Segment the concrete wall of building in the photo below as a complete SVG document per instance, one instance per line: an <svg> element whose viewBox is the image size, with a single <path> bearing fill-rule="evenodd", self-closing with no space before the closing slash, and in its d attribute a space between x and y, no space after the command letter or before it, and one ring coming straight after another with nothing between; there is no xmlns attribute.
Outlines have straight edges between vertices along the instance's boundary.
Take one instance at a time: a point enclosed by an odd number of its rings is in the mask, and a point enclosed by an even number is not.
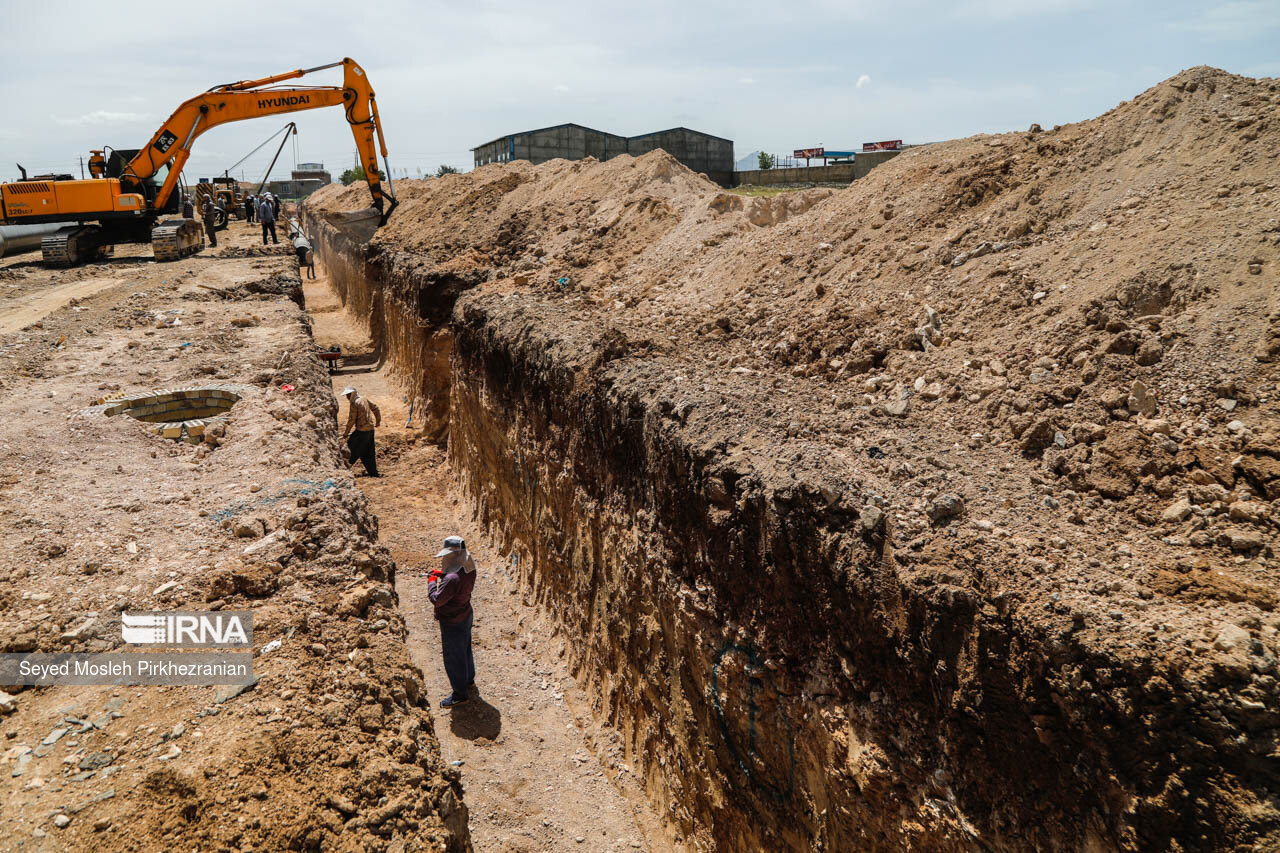
<svg viewBox="0 0 1280 853"><path fill-rule="evenodd" d="M475 166L523 160L536 164L559 158L574 160L592 157L604 161L624 153L640 156L660 147L693 171L705 174L712 180L729 187L733 178L733 142L682 128L636 137L628 138L575 125L565 125L507 136L473 149Z"/></svg>
<svg viewBox="0 0 1280 853"><path fill-rule="evenodd" d="M684 128L677 128L671 130L629 138L627 152L637 157L656 149L662 149L693 171L709 175L730 173L734 170L733 141L718 138Z"/></svg>
<svg viewBox="0 0 1280 853"><path fill-rule="evenodd" d="M856 163L822 166L745 171L735 172L735 185L754 185L767 186L787 184L820 183L849 183L855 179Z"/></svg>
<svg viewBox="0 0 1280 853"><path fill-rule="evenodd" d="M814 183L848 183L865 176L874 168L882 163L899 155L902 151L877 151L857 154L853 163L843 163L821 166L735 172L733 186L748 185L771 186L778 185Z"/></svg>
<svg viewBox="0 0 1280 853"><path fill-rule="evenodd" d="M507 162L508 138L506 137L475 148L473 152L474 158L474 165L478 167L494 163Z"/></svg>
<svg viewBox="0 0 1280 853"><path fill-rule="evenodd" d="M273 193L281 198L294 199L304 198L328 183L315 179L304 179L302 180L286 180L268 181L263 190Z"/></svg>

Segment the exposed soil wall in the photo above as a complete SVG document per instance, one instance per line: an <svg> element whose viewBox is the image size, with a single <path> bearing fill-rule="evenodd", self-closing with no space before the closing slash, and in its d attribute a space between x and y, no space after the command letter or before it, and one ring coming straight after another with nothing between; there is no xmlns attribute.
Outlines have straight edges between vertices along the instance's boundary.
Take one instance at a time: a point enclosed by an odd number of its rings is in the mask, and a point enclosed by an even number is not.
<svg viewBox="0 0 1280 853"><path fill-rule="evenodd" d="M1170 698L1191 685L1162 683L1176 674L1123 664L1010 614L1008 597L980 598L958 586L910 576L894 557L875 497L833 465L798 466L792 474L727 456L708 423L684 423L679 396L648 394L662 369L608 370L576 358L564 339L591 338L591 329L541 320L549 306L486 298L459 309L450 455L480 513L518 557L521 577L567 630L574 667L599 698L599 712L620 729L649 775L650 794L683 833L710 849L1092 849L1164 847L1174 839L1223 839L1238 829L1219 822L1235 808L1227 799L1190 801L1159 793L1169 783L1207 792L1211 775L1228 779L1257 772L1247 751L1231 749L1221 735L1233 728ZM1209 761L1184 764L1189 756L1202 742L1221 750ZM1158 797L1133 810L1134 793Z"/></svg>
<svg viewBox="0 0 1280 853"><path fill-rule="evenodd" d="M393 367L412 399L415 424L420 424L423 435L442 441L447 431L448 411L448 364L451 334L445 321L460 283L449 275L415 275L411 273L395 278L382 276L381 267L387 260L367 251L359 233L335 225L303 209L303 220L319 257L326 266L330 280L348 310L366 318L381 361L390 358ZM448 306L441 315L435 301L441 296ZM394 282L393 286L373 286L373 282Z"/></svg>
<svg viewBox="0 0 1280 853"><path fill-rule="evenodd" d="M525 584L564 627L575 672L598 699L597 712L626 735L631 759L645 770L650 795L678 833L706 849L896 849L916 843L927 849L1100 849L1162 846L1203 836L1204 850L1248 828L1230 797L1212 794L1257 771L1247 749L1232 747L1230 734L1260 718L1236 708L1198 709L1185 698L1201 690L1168 667L1120 660L1014 612L1017 595L978 596L964 587L913 573L895 556L893 521L848 470L795 441L775 448L777 458L799 459L783 470L766 458L729 454L713 418L691 416L689 401L667 391L672 368L660 360L621 360L629 348L541 300L507 295L467 297L454 314L448 452L463 489L514 561ZM698 413L759 396L748 380L716 399L699 399ZM413 287L393 278L365 278L366 300ZM1203 762L1189 759L1212 744Z"/></svg>

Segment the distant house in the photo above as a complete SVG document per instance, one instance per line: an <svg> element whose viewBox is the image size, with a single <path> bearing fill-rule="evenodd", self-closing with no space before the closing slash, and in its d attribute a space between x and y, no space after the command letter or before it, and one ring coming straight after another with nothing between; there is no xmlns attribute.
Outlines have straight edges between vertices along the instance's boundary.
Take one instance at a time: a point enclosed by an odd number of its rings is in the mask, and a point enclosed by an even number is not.
<svg viewBox="0 0 1280 853"><path fill-rule="evenodd" d="M332 181L325 182L314 178L299 179L268 181L265 187L266 190L282 198L291 199L303 199Z"/></svg>
<svg viewBox="0 0 1280 853"><path fill-rule="evenodd" d="M334 182L329 171L325 170L323 163L299 163L296 168L292 171L291 176L292 180L296 181L311 180L318 180L322 182L322 186Z"/></svg>
<svg viewBox="0 0 1280 853"><path fill-rule="evenodd" d="M731 182L734 168L733 141L687 128L679 127L633 137L624 137L576 124L569 123L502 136L473 149L475 166L523 160L536 164L559 158L574 160L592 157L602 161L625 153L635 156L660 148L691 169L725 185Z"/></svg>
<svg viewBox="0 0 1280 853"><path fill-rule="evenodd" d="M323 163L299 163L292 172L290 180L275 180L267 182L265 189L283 198L294 199L303 199L316 190L333 182L331 173L325 169Z"/></svg>

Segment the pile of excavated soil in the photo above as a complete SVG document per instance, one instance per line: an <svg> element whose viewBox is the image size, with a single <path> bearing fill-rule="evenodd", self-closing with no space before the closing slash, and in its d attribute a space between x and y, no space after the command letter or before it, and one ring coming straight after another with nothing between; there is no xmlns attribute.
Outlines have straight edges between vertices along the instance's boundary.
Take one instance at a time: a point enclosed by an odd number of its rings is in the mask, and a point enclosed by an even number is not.
<svg viewBox="0 0 1280 853"><path fill-rule="evenodd" d="M1270 502L1280 498L1274 356L1280 355L1279 207L1273 162L1280 150L1277 84L1196 67L1093 120L1048 131L977 137L910 150L840 193L818 190L754 200L725 194L660 151L636 159L488 166L469 174L400 184L401 206L372 243L435 269L474 269L481 291L527 290L574 318L601 316L632 350L686 361L704 383L744 376L743 393L764 392L766 422L750 411L716 413L714 428L736 443L775 429L846 449L864 472L883 479L886 493L900 493L899 528L933 539L928 500L947 488L952 464L964 464L985 487L965 496L965 517L990 523L946 525L948 541L1007 555L1012 584L1055 588L1080 570L1092 580L1067 583L1059 611L1140 608L1154 627L1164 623L1161 605L1192 599L1273 604ZM356 185L318 192L310 206L323 213L359 206L368 190ZM1004 504L1026 491L1067 495L1034 517ZM1116 593L1139 580L1164 592L1160 602ZM1135 564L1133 529L1151 534ZM1197 567L1206 559L1227 564L1219 573ZM698 380L689 378L690 404L697 405ZM1022 576L1028 559L1046 564Z"/></svg>
<svg viewBox="0 0 1280 853"><path fill-rule="evenodd" d="M129 257L59 273L24 263L20 289L0 288L0 314L31 305L29 291L51 297L38 317L0 340L0 652L122 652L121 611L253 611L253 682L247 689L209 686L102 686L0 687L0 848L41 850L236 849L470 849L459 774L440 755L421 672L410 662L394 589L395 564L377 541L377 522L340 458L333 394L302 311L296 262L272 259L264 271L254 262L203 254L166 265ZM241 398L200 444L172 441L123 413L111 418L88 408L105 396L214 385L235 387ZM92 293L58 307L92 283ZM233 228L229 242L253 235Z"/></svg>
<svg viewBox="0 0 1280 853"><path fill-rule="evenodd" d="M463 295L453 321L502 316L554 338L565 363L590 364L593 379L668 399L690 445L713 449L742 475L851 484L901 584L966 596L1066 654L1044 663L1046 677L1083 701L1105 741L1090 746L1140 775L1120 784L1136 815L1178 815L1187 825L1167 830L1188 843L1189 826L1213 826L1209 837L1247 841L1275 831L1280 777L1270 765L1280 720L1277 528L1280 524L1280 289L1280 196L1274 163L1280 152L1280 84L1201 67L1183 72L1093 120L1051 129L965 139L909 150L849 187L751 199L726 194L658 151L637 159L486 166L466 175L398 184L402 205L369 249L387 265L449 276ZM363 185L322 190L308 204L320 216L362 206ZM1078 664L1085 659L1115 667L1115 683L1081 684ZM1063 735L1050 708L1034 719L1044 745ZM1131 721L1127 708L1160 696L1168 712ZM956 692L957 714L973 698Z"/></svg>

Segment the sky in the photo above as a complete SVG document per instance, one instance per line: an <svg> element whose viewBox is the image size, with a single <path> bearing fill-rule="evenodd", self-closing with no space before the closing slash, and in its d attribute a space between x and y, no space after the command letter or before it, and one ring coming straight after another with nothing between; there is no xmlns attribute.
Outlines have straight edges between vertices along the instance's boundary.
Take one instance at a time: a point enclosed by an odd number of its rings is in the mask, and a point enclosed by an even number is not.
<svg viewBox="0 0 1280 853"><path fill-rule="evenodd" d="M506 133L572 121L627 136L682 125L734 140L736 158L758 149L784 154L801 147L853 148L868 140L900 139L913 143L1067 123L1095 116L1185 68L1204 63L1252 77L1280 75L1280 0L1127 2L1123 0L953 0L795 0L789 3L650 0L625 4L555 0L504 2L249 3L174 4L162 10L106 12L100 3L0 0L0 14L10 47L28 37L39 49L19 50L0 82L0 179L14 179L20 162L31 172L80 172L79 158L94 147L140 148L181 102L219 84L354 58L367 72L377 95L395 177L434 171L440 163L470 169L472 148ZM223 125L196 139L186 178L220 174L292 118L299 126L271 177L284 179L295 162L323 162L336 176L353 161L354 144L341 110L332 108ZM245 179L261 179L275 149L270 146L241 165ZM339 85L340 68L303 77L300 84Z"/></svg>

